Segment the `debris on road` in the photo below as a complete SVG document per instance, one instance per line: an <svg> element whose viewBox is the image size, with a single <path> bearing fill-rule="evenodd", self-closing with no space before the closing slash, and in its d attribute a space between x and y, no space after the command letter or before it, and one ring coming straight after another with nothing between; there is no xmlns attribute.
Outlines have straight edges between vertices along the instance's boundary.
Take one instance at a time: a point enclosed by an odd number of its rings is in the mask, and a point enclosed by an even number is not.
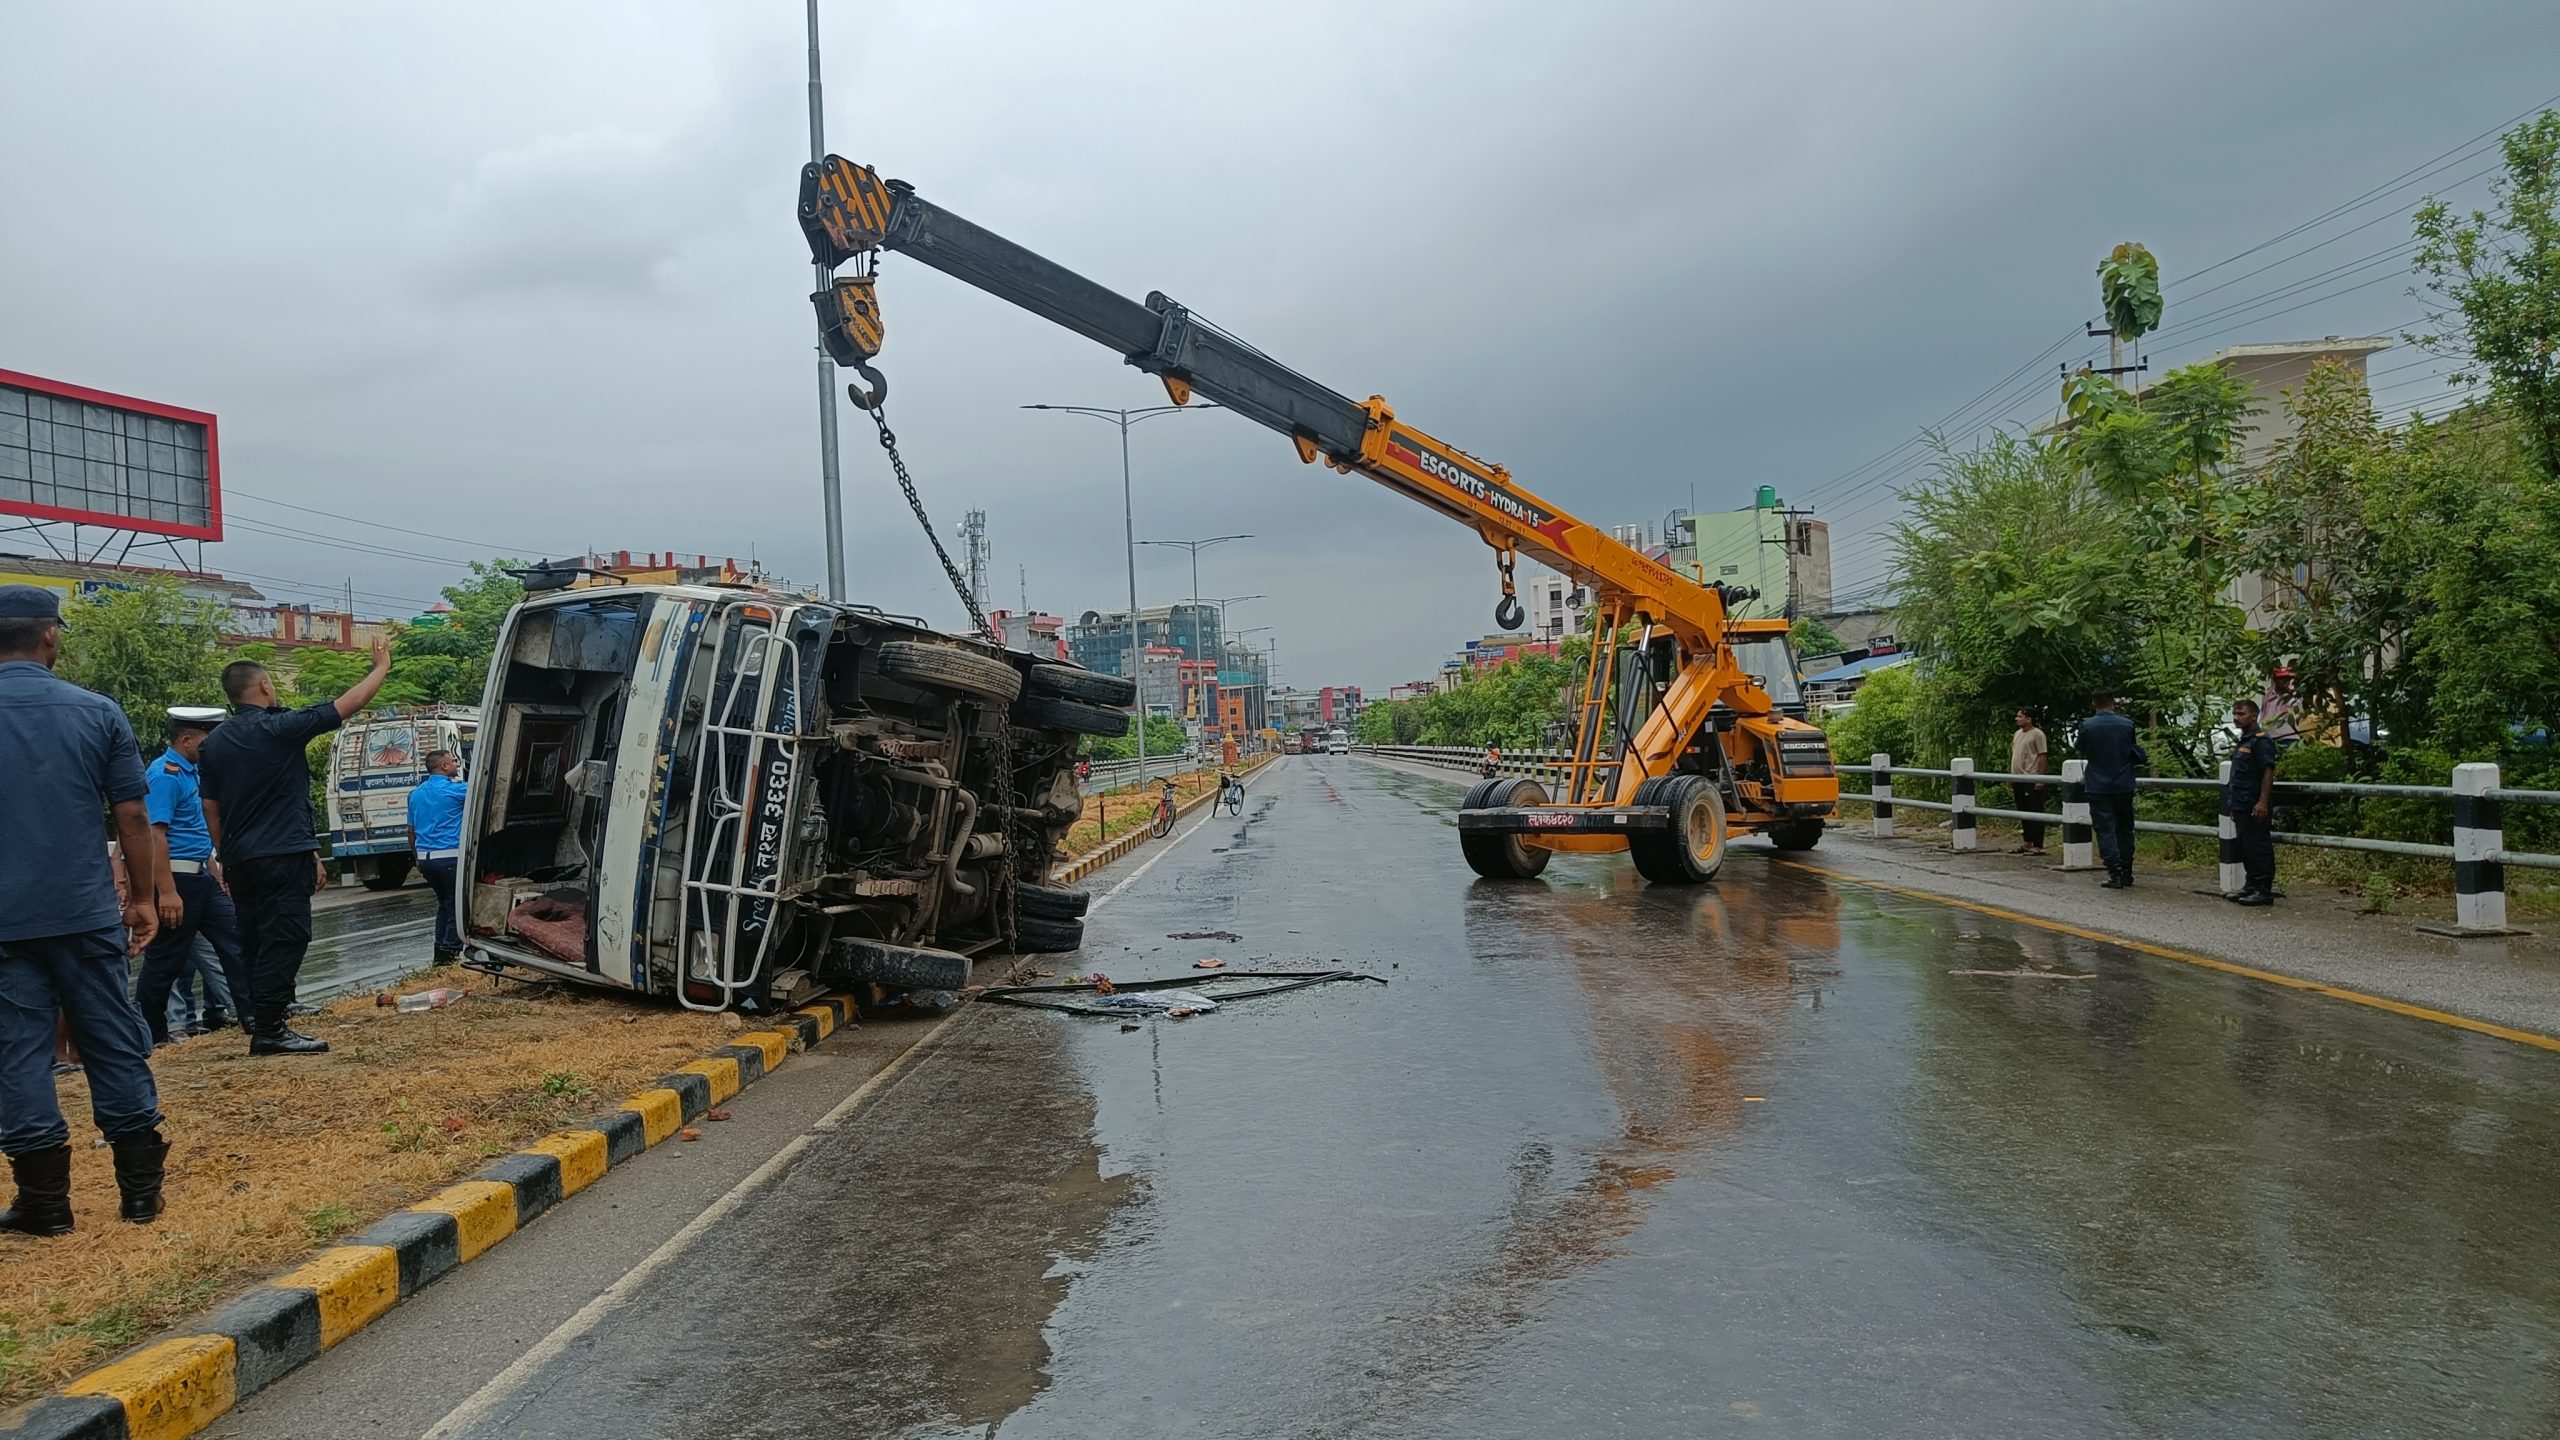
<svg viewBox="0 0 2560 1440"><path fill-rule="evenodd" d="M1073 1014L1118 1018L1134 1013L1168 1013L1176 1006L1192 1007L1200 1014L1240 1000L1263 997L1329 983L1367 981L1384 986L1389 983L1384 977L1343 969L1318 971L1232 971L1204 978L1179 977L1114 983L1098 973L1085 982L1053 985L992 987L982 994L981 1000ZM1256 981L1275 982L1252 988L1209 990L1210 985L1247 986Z"/></svg>
<svg viewBox="0 0 2560 1440"><path fill-rule="evenodd" d="M1223 969L1227 962L1220 958L1210 957L1194 961L1193 968L1207 970Z"/></svg>
<svg viewBox="0 0 2560 1440"><path fill-rule="evenodd" d="M732 1118L730 1112L724 1108L713 1108L706 1111L703 1116L706 1121L717 1122L725 1122Z"/></svg>
<svg viewBox="0 0 2560 1440"><path fill-rule="evenodd" d="M680 1140L687 1142L698 1141L701 1137L701 1131L695 1127L685 1127L680 1130L679 1135Z"/></svg>
<svg viewBox="0 0 2560 1440"><path fill-rule="evenodd" d="M2021 978L2075 980L2095 979L2094 972L2068 972L2026 969L2000 970L1978 969L1956 969L1948 971L1949 975L2004 978Z"/></svg>
<svg viewBox="0 0 2560 1440"><path fill-rule="evenodd" d="M1219 940L1231 943L1241 943L1243 937L1237 933L1221 930L1212 931L1176 932L1169 934L1166 938L1178 940Z"/></svg>

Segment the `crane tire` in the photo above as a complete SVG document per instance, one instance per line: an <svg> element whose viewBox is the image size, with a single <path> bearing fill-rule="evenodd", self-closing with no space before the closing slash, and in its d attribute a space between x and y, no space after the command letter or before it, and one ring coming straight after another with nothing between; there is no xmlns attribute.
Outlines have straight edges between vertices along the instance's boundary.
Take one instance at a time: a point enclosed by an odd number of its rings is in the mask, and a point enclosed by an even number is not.
<svg viewBox="0 0 2560 1440"><path fill-rule="evenodd" d="M1522 880L1537 877L1548 864L1553 852L1524 843L1524 837L1515 833L1459 830L1461 851L1469 866L1482 878L1493 880ZM1547 803L1548 795L1536 780L1520 777L1504 777L1481 782L1468 793L1468 808L1503 808Z"/></svg>
<svg viewBox="0 0 2560 1440"><path fill-rule="evenodd" d="M1797 819L1772 823L1764 831L1774 847L1781 851L1800 852L1813 850L1822 838L1824 823L1819 819Z"/></svg>
<svg viewBox="0 0 2560 1440"><path fill-rule="evenodd" d="M907 641L885 641L879 646L876 658L879 670L885 675L914 684L946 689L1008 703L1012 702L1022 693L1022 675L1007 663L952 645Z"/></svg>
<svg viewBox="0 0 2560 1440"><path fill-rule="evenodd" d="M1633 831L1629 837L1629 856L1645 880L1659 885L1690 885L1710 881L1721 868L1726 847L1726 830L1722 795L1713 782L1701 776L1678 774L1651 778L1640 787L1635 799L1637 806L1664 808L1671 819L1668 828Z"/></svg>
<svg viewBox="0 0 2560 1440"><path fill-rule="evenodd" d="M1055 663L1039 663L1032 666L1025 682L1026 690L1034 694L1051 695L1103 706L1125 708L1135 702L1137 685L1126 677L1100 673L1078 666Z"/></svg>

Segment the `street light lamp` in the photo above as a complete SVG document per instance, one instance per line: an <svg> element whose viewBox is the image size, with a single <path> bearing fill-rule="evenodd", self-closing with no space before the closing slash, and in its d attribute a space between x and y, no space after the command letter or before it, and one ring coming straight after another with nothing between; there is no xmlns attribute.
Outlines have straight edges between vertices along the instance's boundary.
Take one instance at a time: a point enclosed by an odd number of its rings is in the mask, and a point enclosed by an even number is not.
<svg viewBox="0 0 2560 1440"><path fill-rule="evenodd" d="M1202 597L1201 603L1216 604L1219 608L1220 624L1222 643L1227 631L1225 611L1229 604L1262 599L1270 597L1260 594L1227 597Z"/></svg>
<svg viewBox="0 0 2560 1440"><path fill-rule="evenodd" d="M1167 405L1118 409L1066 405L1028 404L1019 408L1090 416L1115 423L1120 430L1124 481L1124 533L1127 549L1130 643L1128 672L1137 688L1138 717L1136 757L1143 775L1146 755L1146 706L1143 688L1143 655L1137 599L1134 526L1128 431L1132 424L1169 413L1224 408L1211 401L1187 406Z"/></svg>
<svg viewBox="0 0 2560 1440"><path fill-rule="evenodd" d="M1191 600L1194 613L1193 648L1198 648L1197 611L1200 606L1198 556L1200 549L1231 541L1254 538L1250 533L1183 540L1152 540L1135 543L1145 546L1186 549L1191 556L1192 579Z"/></svg>

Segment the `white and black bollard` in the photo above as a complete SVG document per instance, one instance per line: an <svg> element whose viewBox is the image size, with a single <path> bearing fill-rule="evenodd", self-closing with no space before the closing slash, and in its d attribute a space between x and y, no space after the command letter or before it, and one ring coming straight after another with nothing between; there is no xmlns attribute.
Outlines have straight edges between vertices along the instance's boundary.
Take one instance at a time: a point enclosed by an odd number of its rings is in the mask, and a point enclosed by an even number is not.
<svg viewBox="0 0 2560 1440"><path fill-rule="evenodd" d="M2246 885L2246 872L2241 857L2235 817L2227 812L2227 807L2218 796L2217 811L2218 862L2218 882L2220 893L2227 897L2238 894ZM2223 795L2227 797L2232 769L2232 763L2224 760L2218 769Z"/></svg>
<svg viewBox="0 0 2560 1440"><path fill-rule="evenodd" d="M1891 777L1891 757L1889 753L1878 752L1871 755L1872 836L1877 839L1894 837L1893 792Z"/></svg>
<svg viewBox="0 0 2560 1440"><path fill-rule="evenodd" d="M2504 933L2508 930L2503 865L2491 857L2504 849L2500 803L2490 794L2499 787L2499 767L2492 763L2457 764L2453 777L2453 841L2458 930L2463 933Z"/></svg>
<svg viewBox="0 0 2560 1440"><path fill-rule="evenodd" d="M2061 810L2062 862L2060 869L2064 871L2083 871L2097 868L2093 852L2093 834L2090 810L2084 786L2085 760L2070 759L2062 765L2063 795Z"/></svg>
<svg viewBox="0 0 2560 1440"><path fill-rule="evenodd" d="M1978 838L1976 829L1974 763L1970 757L1954 757L1949 764L1952 780L1951 812L1953 825L1951 844L1956 852L1971 852L1977 848Z"/></svg>

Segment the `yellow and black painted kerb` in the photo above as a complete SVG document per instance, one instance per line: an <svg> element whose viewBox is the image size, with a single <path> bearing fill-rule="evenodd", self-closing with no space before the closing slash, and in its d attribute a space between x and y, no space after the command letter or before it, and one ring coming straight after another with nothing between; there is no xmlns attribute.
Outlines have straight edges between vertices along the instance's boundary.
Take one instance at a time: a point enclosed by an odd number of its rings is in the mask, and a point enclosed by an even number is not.
<svg viewBox="0 0 2560 1440"><path fill-rule="evenodd" d="M237 1404L349 1336L412 1294L475 1258L618 1165L678 1133L684 1125L855 1018L855 1001L831 995L778 1020L774 1028L751 1032L635 1093L621 1105L515 1152L233 1301L184 1333L164 1337L83 1375L0 1424L6 1440L176 1440L197 1432Z"/></svg>

